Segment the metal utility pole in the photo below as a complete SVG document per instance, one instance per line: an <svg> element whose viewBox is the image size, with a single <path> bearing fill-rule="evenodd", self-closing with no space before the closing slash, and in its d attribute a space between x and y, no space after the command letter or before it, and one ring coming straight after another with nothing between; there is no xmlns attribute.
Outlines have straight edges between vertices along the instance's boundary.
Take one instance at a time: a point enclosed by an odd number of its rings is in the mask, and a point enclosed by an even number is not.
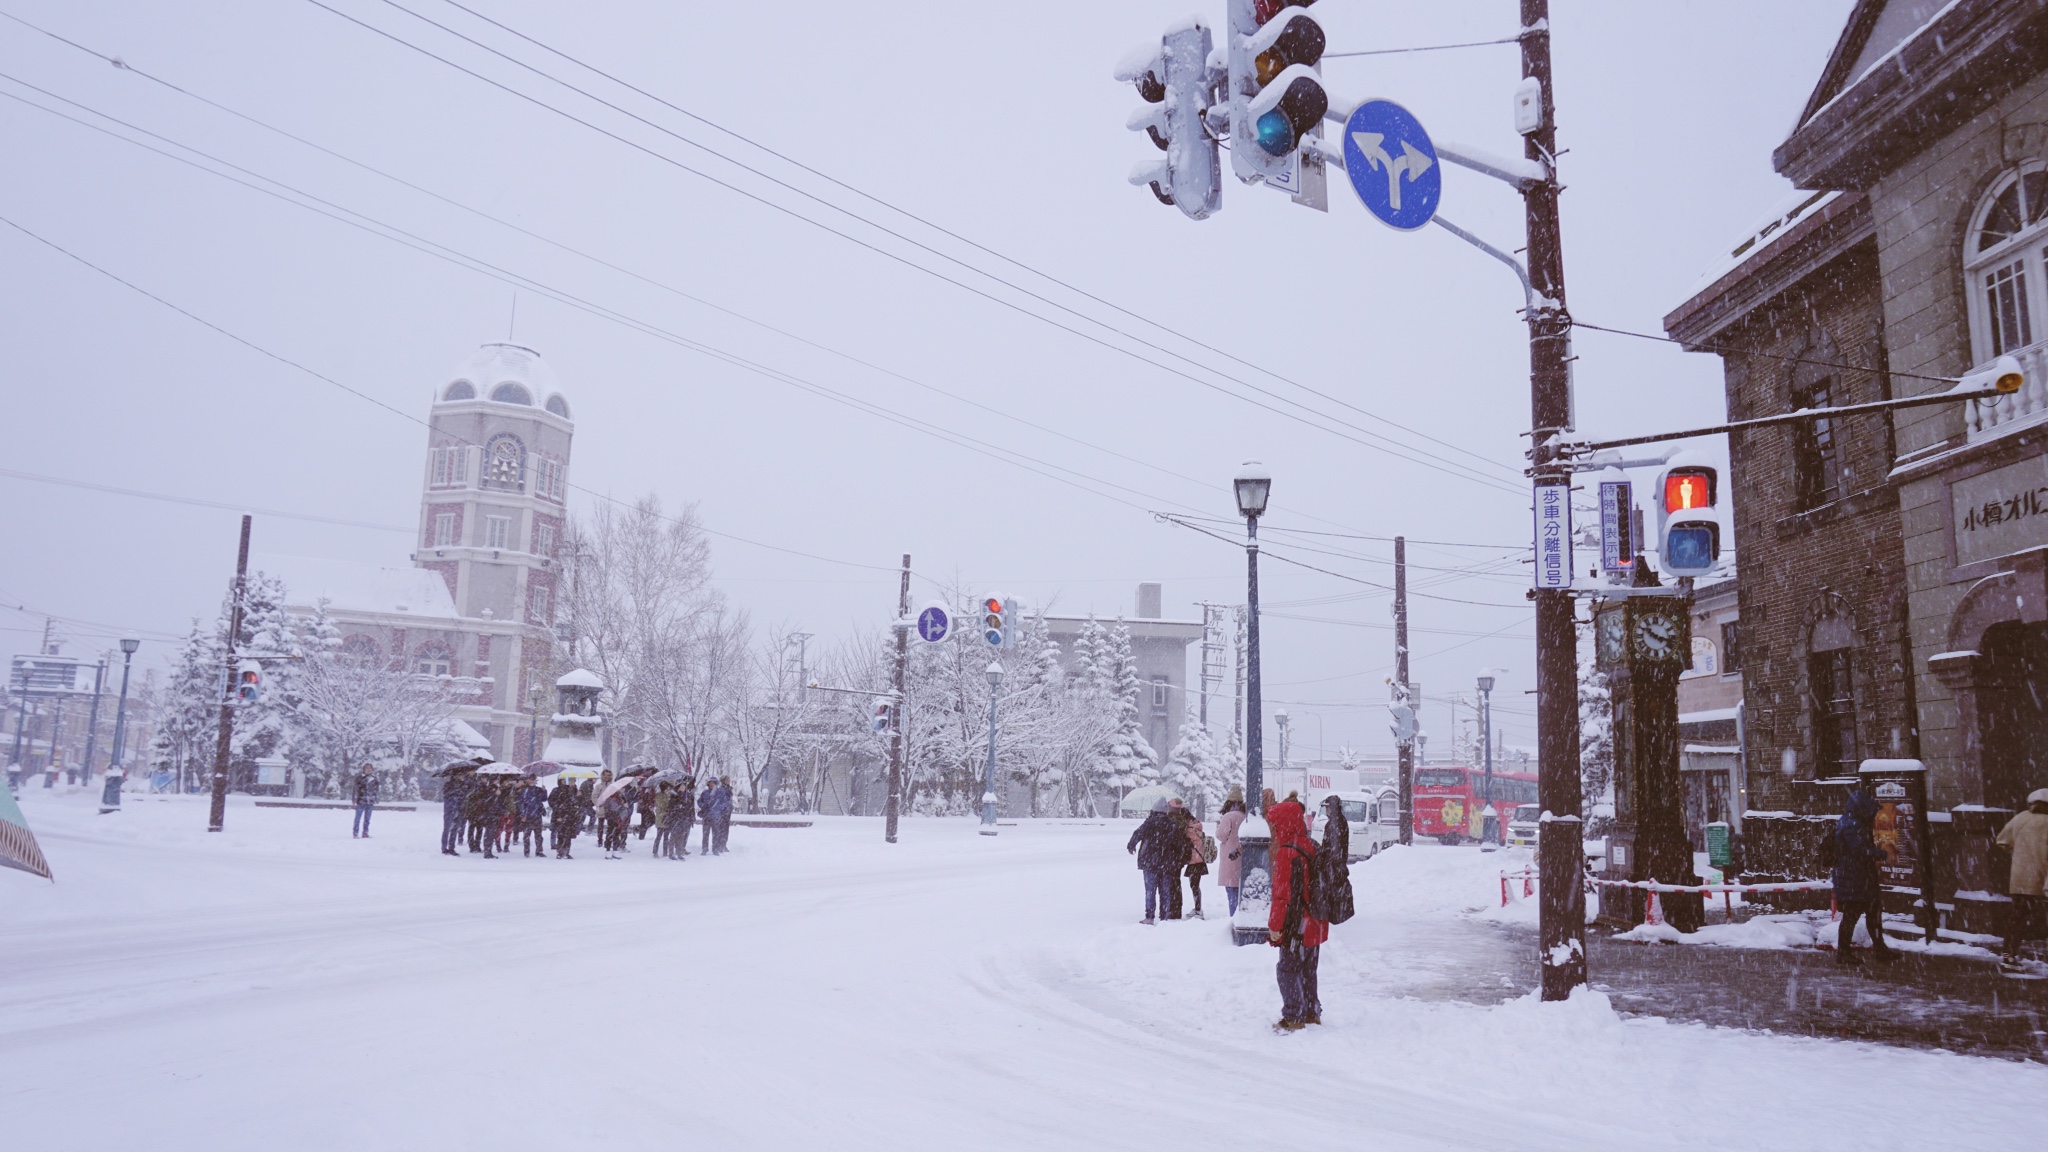
<svg viewBox="0 0 2048 1152"><path fill-rule="evenodd" d="M225 644L225 685L219 716L208 831L215 832L223 831L228 781L235 699L236 643L242 619L252 516L244 514L241 521L237 567L232 592L232 604Z"/></svg>
<svg viewBox="0 0 2048 1152"><path fill-rule="evenodd" d="M89 711L87 738L80 774L80 784L89 785L96 747L97 727L97 717L103 691L107 665L107 659L103 658L96 664L95 685L91 707Z"/></svg>
<svg viewBox="0 0 2048 1152"><path fill-rule="evenodd" d="M903 786L904 764L903 731L906 710L905 685L910 606L911 555L903 554L900 580L898 613L894 625L896 641L896 656L893 681L895 702L892 718L890 766L885 814L885 840L896 844Z"/></svg>
<svg viewBox="0 0 2048 1152"><path fill-rule="evenodd" d="M997 805L996 786L997 762L997 716L999 687L1005 671L999 662L991 662L984 673L991 692L988 716L988 744L985 771L985 788L981 803L980 834L986 836L996 836Z"/></svg>
<svg viewBox="0 0 2048 1152"><path fill-rule="evenodd" d="M1563 1000L1588 979L1584 935L1582 790L1580 782L1575 607L1569 588L1533 589L1536 628L1539 801L1545 814L1539 833L1541 999ZM1545 166L1553 178L1524 184L1528 272L1535 299L1526 316L1530 334L1532 483L1537 487L1571 484L1571 468L1553 444L1571 425L1567 312L1555 170L1556 136L1548 0L1521 0L1522 75L1540 86L1540 123L1525 136L1525 158Z"/></svg>
<svg viewBox="0 0 2048 1152"><path fill-rule="evenodd" d="M1416 702L1410 684L1405 537L1397 535L1394 540L1394 563L1395 661L1397 692L1400 703L1414 710ZM1399 844L1412 844L1413 808L1414 742L1413 738L1397 741L1399 828Z"/></svg>

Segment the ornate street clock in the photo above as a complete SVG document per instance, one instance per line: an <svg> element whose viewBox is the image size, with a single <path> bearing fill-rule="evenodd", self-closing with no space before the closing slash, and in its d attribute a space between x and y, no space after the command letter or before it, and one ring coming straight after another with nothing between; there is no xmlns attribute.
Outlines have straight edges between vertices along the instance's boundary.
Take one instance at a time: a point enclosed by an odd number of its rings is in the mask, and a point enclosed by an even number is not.
<svg viewBox="0 0 2048 1152"><path fill-rule="evenodd" d="M1675 598L1644 599L1633 600L1629 605L1627 635L1629 662L1639 665L1660 665L1684 669L1691 664L1690 621L1685 601Z"/></svg>

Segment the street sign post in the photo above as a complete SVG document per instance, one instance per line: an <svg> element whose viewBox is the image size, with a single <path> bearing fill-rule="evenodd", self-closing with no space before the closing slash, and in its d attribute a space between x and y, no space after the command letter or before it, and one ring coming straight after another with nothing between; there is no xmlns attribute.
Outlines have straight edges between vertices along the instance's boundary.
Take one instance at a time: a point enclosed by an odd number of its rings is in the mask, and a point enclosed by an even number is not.
<svg viewBox="0 0 2048 1152"><path fill-rule="evenodd" d="M1347 174L1363 205L1381 222L1397 230L1412 231L1426 226L1434 216L1441 196L1441 165L1429 136L1417 119L1400 105L1384 100L1369 100L1357 106L1345 124L1343 144Z"/></svg>
<svg viewBox="0 0 2048 1152"><path fill-rule="evenodd" d="M1541 589L1570 589L1573 583L1570 504L1570 484L1537 484L1534 490L1535 587Z"/></svg>
<svg viewBox="0 0 2048 1152"><path fill-rule="evenodd" d="M935 643L943 641L950 634L952 623L950 609L945 605L935 602L924 607L916 618L915 631L921 641Z"/></svg>
<svg viewBox="0 0 2048 1152"><path fill-rule="evenodd" d="M1637 545L1632 538L1632 486L1628 480L1602 481L1599 486L1599 510L1601 529L1601 566L1604 572L1617 573L1631 568Z"/></svg>

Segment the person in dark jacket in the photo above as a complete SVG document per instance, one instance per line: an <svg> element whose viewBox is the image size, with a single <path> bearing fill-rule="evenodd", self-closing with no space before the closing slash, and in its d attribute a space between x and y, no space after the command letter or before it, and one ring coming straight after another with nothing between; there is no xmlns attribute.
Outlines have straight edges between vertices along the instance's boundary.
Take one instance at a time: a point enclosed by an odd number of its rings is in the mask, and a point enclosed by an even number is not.
<svg viewBox="0 0 2048 1152"><path fill-rule="evenodd" d="M585 822L583 831L594 830L596 817L595 808L595 797L599 789L599 783L597 779L585 778L579 786ZM603 783L608 784L610 779L610 773L607 769L602 774Z"/></svg>
<svg viewBox="0 0 2048 1152"><path fill-rule="evenodd" d="M1307 830L1304 808L1291 792L1287 800L1270 806L1265 814L1272 834L1271 863L1272 898L1268 929L1268 942L1281 950L1275 971L1284 1007L1277 1028L1286 1032L1321 1023L1318 979L1319 947L1328 939L1329 924L1309 915L1308 902L1317 849Z"/></svg>
<svg viewBox="0 0 2048 1152"><path fill-rule="evenodd" d="M522 849L522 856L545 857L544 820L546 792L529 777L515 792L515 809L517 833Z"/></svg>
<svg viewBox="0 0 2048 1152"><path fill-rule="evenodd" d="M496 782L479 778L465 801L465 815L469 821L470 852L474 853L480 850L486 858L495 858L494 848L501 805Z"/></svg>
<svg viewBox="0 0 2048 1152"><path fill-rule="evenodd" d="M550 815L554 838L554 847L557 859L571 859L571 844L584 823L583 798L577 787L566 779L560 779L549 795Z"/></svg>
<svg viewBox="0 0 2048 1152"><path fill-rule="evenodd" d="M693 825L696 821L699 801L693 778L685 777L678 785L671 815L675 825L670 841L671 852L674 858L687 858L690 854L687 847Z"/></svg>
<svg viewBox="0 0 2048 1152"><path fill-rule="evenodd" d="M446 778L442 788L443 829L441 849L444 855L458 855L464 832L465 818L463 813L465 800L473 782L469 773L453 773Z"/></svg>
<svg viewBox="0 0 2048 1152"><path fill-rule="evenodd" d="M1879 806L1875 798L1862 787L1852 792L1834 831L1836 856L1832 877L1840 920L1835 961L1843 966L1861 963L1851 948L1858 918L1866 921L1874 956L1881 961L1896 960L1896 953L1888 945L1882 930L1880 879L1877 864L1886 857L1884 851L1875 845L1872 829Z"/></svg>
<svg viewBox="0 0 2048 1152"><path fill-rule="evenodd" d="M380 783L371 764L365 763L352 783L352 791L354 807L354 820L351 837L368 838L371 818L381 790Z"/></svg>
<svg viewBox="0 0 2048 1152"><path fill-rule="evenodd" d="M1136 863L1145 880L1145 912L1141 924L1156 924L1156 916L1164 916L1169 912L1172 890L1178 887L1178 872L1185 859L1186 834L1169 814L1167 801L1163 798L1155 802L1150 812L1128 840L1127 851L1136 855Z"/></svg>
<svg viewBox="0 0 2048 1152"><path fill-rule="evenodd" d="M638 809L640 820L637 829L638 839L644 841L650 828L655 824L655 810L657 802L656 790L644 785L639 788Z"/></svg>
<svg viewBox="0 0 2048 1152"><path fill-rule="evenodd" d="M1184 893L1180 882L1183 871L1190 860L1199 859L1199 849L1189 854L1189 826L1194 823L1192 814L1178 798L1170 798L1167 813L1181 839L1182 856L1174 860L1172 850L1168 848L1167 855L1171 862L1170 871L1171 875L1169 908L1163 916L1167 919L1183 919Z"/></svg>

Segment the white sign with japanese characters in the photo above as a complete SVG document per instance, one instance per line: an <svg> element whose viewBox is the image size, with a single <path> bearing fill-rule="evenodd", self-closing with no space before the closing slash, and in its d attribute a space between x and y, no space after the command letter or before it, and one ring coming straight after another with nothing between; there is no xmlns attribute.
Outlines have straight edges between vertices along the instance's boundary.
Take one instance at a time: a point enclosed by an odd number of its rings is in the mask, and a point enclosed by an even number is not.
<svg viewBox="0 0 2048 1152"><path fill-rule="evenodd" d="M1572 564L1570 484L1543 484L1534 488L1534 535L1535 587L1542 589L1563 589L1572 587Z"/></svg>
<svg viewBox="0 0 2048 1152"><path fill-rule="evenodd" d="M2048 457L2037 456L1960 480L1950 486L1956 561L1958 565L1993 559L2048 544Z"/></svg>

